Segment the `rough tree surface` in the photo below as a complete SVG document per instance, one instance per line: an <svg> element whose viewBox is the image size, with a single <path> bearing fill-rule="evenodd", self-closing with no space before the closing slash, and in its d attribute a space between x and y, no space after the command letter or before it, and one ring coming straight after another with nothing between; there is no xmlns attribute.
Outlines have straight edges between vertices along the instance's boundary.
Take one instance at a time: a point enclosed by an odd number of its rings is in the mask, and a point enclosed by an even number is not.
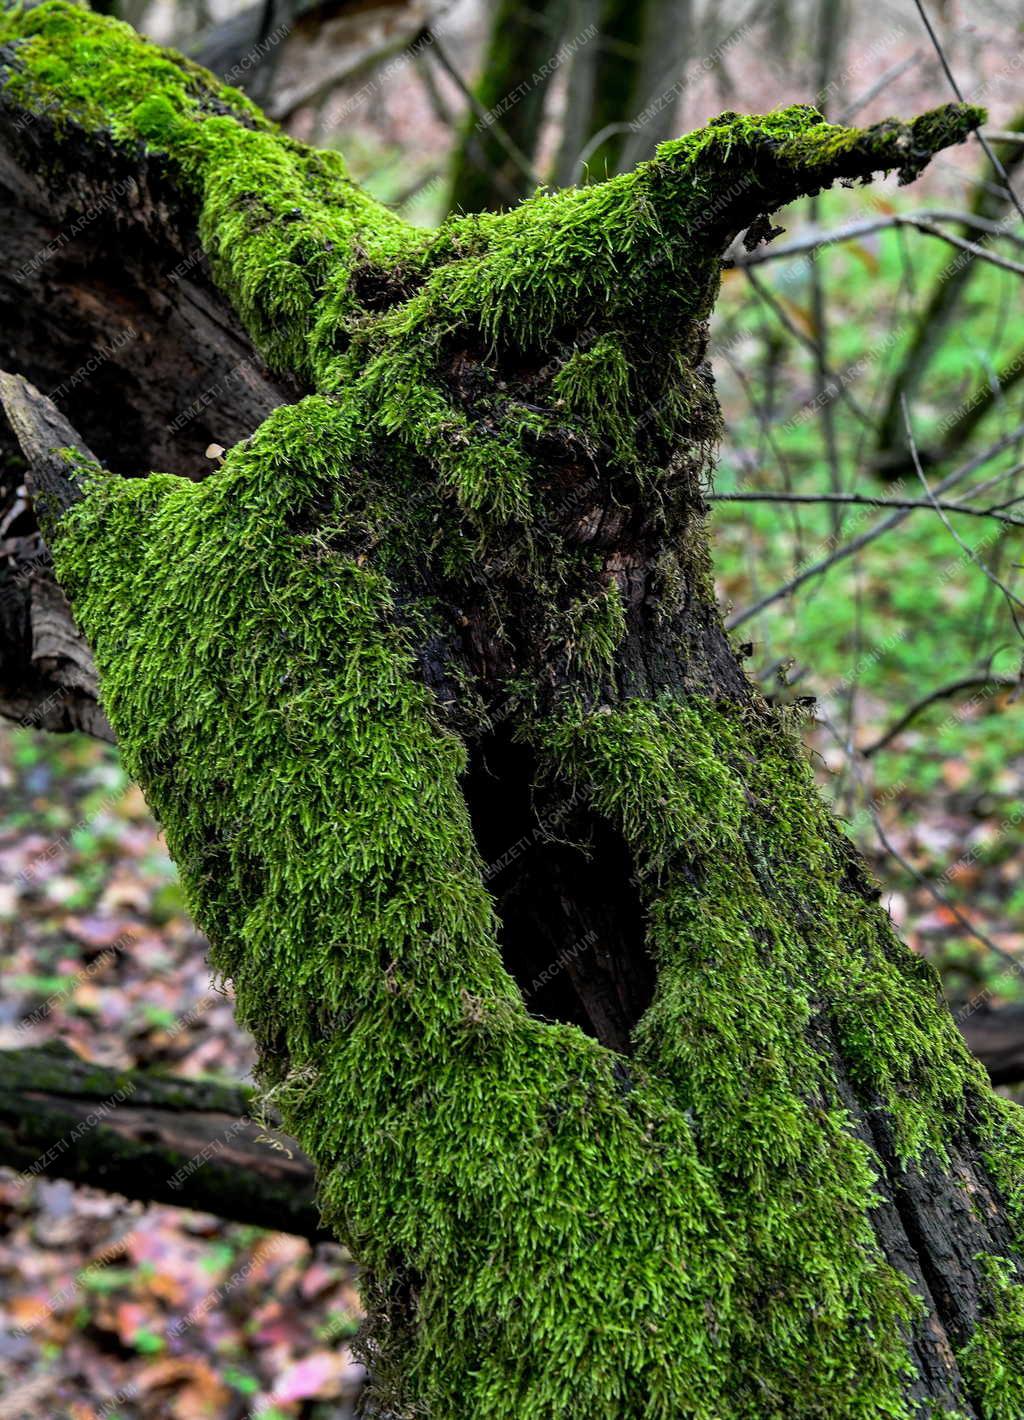
<svg viewBox="0 0 1024 1420"><path fill-rule="evenodd" d="M304 393L277 409L203 483L166 473L124 479L69 451L75 501L64 513L39 474L37 505L59 574L100 668L103 703L127 762L162 822L195 916L259 1046L265 1091L317 1166L323 1214L364 1266L374 1414L452 1420L641 1417L747 1420L948 1416L1017 1420L1024 1414L1024 1295L1020 1283L1024 1129L962 1045L930 967L899 944L863 866L821 804L795 733L747 682L714 606L702 504L720 418L704 348L722 252L735 235L796 196L893 168L909 181L938 149L965 138L982 114L956 107L859 131L831 126L805 106L749 118L726 113L626 175L421 232L354 187L338 154L312 151L280 135L245 99L119 25L57 2L1 19L0 122L9 172L41 164L51 189L85 168L135 171L124 240L157 240L161 223L198 230L210 270L273 372Z"/></svg>

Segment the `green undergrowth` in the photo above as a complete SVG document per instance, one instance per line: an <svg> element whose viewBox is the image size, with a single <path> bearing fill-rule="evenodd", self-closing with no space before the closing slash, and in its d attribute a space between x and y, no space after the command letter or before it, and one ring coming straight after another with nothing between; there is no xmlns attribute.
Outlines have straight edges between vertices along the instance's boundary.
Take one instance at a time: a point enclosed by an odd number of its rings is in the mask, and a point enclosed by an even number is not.
<svg viewBox="0 0 1024 1420"><path fill-rule="evenodd" d="M815 695L843 738L853 689L855 740L866 746L929 692L987 670L1013 677L1020 663L1020 642L1008 604L934 513L925 509L744 624L740 634L753 643L752 672L763 675L766 694ZM875 794L888 824L898 799L907 836L916 824L952 814L974 832L956 851L916 834L914 861L950 898L974 910L983 905L1001 941L1024 907L1013 878L944 875L963 850L982 866L1024 850L1020 803L1020 750L1024 705L1007 690L968 687L934 704L860 769L862 789L845 773L832 777L838 804L860 846L877 855L878 841L864 798ZM780 351L778 322L738 271L726 276L715 312L710 351L726 416L726 434L715 479L715 490L815 494L830 486L820 421L814 405L813 356L792 340ZM958 259L954 248L920 233L887 231L830 248L817 262L828 293L830 360L847 398L876 413L898 370L913 326L910 316L940 271ZM740 609L879 521L886 510L847 508L836 536L828 506L722 501L714 507L715 568L723 600ZM1019 278L980 263L911 409L919 445L933 449L941 422L1012 357L1020 336L1007 316ZM925 497L913 470L896 483L871 474L869 431L842 395L831 402L844 486L872 497ZM973 517L950 517L959 538L1017 592L1020 529ZM824 195L818 221L830 231L859 219L928 208L928 199L883 190ZM792 323L812 334L811 263L800 257L767 264L757 271ZM977 944L950 925L942 958L954 998L977 989L989 966ZM1020 385L986 419L960 457L969 458L1023 419ZM734 370L738 369L759 404L776 390L769 447ZM1019 453L1013 445L974 474L976 484L1013 470ZM1020 492L1020 475L967 502L1000 503ZM890 863L886 879L910 895L921 888ZM926 469L932 487L958 464L952 457ZM785 658L792 689L784 689L769 668ZM827 731L817 731L814 742L831 760L834 741ZM787 241L800 234L799 224L787 222ZM978 900L994 883L997 900ZM949 497L967 498L967 483Z"/></svg>
<svg viewBox="0 0 1024 1420"><path fill-rule="evenodd" d="M978 648L1001 652L994 669L1012 673L1017 638L1007 607L934 513L920 509L895 529L745 625L743 635L755 639L759 667L786 653L808 670L799 689L827 695L831 686L855 679L870 702L890 702L891 718L929 689L978 668ZM828 290L829 359L843 390L831 403L845 487L870 496L924 498L924 491L912 467L894 482L871 474L872 434L856 411L877 411L899 369L914 328L913 313L938 276L962 255L945 243L918 232L883 231L828 248L816 263ZM829 486L820 419L814 403L813 355L793 339L780 351L778 318L760 302L741 272L727 272L714 314L710 352L728 422L715 482L718 492L782 490L811 495ZM1008 316L1020 278L980 262L910 411L917 442L926 451L938 446L940 425L1015 356L1020 334ZM720 503L714 513L716 568L727 597L739 609L832 549L832 510L808 505L791 512L771 503ZM938 704L875 761L883 783L905 780L931 788L946 757L960 749L978 764L979 789L989 789L1021 738L1017 715L986 716L981 726L986 746L973 742L969 715L955 727L945 724L964 702L962 698ZM930 207L927 199L882 188L822 195L818 220L826 230ZM759 267L758 275L795 327L814 336L811 288L812 263L802 255ZM951 520L961 538L1013 585L1013 553L1020 529L1000 530L994 522L962 517ZM930 485L1022 421L1019 385L991 414L960 455L926 468ZM780 397L771 412L771 445L765 449L758 417L737 382L737 367L760 404L772 385ZM865 531L883 515L877 509L853 507L843 510L839 543ZM979 483L1013 468L1018 456L1013 446L981 468L970 482ZM976 504L1002 503L1019 491L1019 479L1001 482ZM788 223L780 245L800 234L799 222ZM967 482L948 497L966 499Z"/></svg>

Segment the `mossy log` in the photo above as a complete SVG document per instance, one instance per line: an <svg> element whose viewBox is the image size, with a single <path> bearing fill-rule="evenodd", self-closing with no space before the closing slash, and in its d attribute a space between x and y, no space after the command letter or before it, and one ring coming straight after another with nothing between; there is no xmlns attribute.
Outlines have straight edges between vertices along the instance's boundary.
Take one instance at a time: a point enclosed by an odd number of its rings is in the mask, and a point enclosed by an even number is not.
<svg viewBox="0 0 1024 1420"><path fill-rule="evenodd" d="M321 1240L329 1237L315 1205L312 1165L298 1146L269 1121L263 1121L248 1089L207 1080L178 1079L140 1070L117 1070L84 1061L58 1044L40 1048L0 1051L0 1163L27 1179L42 1176L58 1177L119 1193L131 1199L207 1211L229 1219Z"/></svg>
<svg viewBox="0 0 1024 1420"><path fill-rule="evenodd" d="M123 479L69 446L71 508L40 507L55 567L100 670L102 699L125 759L162 822L195 916L257 1042L265 1093L315 1163L323 1215L362 1263L374 1413L452 1419L835 1420L943 1415L1002 1420L1024 1415L1024 1295L1020 1283L1024 1132L1019 1109L997 1098L957 1032L931 968L900 945L865 868L821 803L792 726L757 696L729 643L713 595L703 499L720 421L705 345L723 250L796 196L893 168L905 180L983 120L961 106L859 130L834 127L803 105L756 118L725 114L627 175L419 231L354 187L339 155L303 149L198 70L77 7L50 2L3 22L0 121L5 187L36 192L132 170L137 190L115 215L124 248L156 265L200 240L205 278L259 351L271 379L299 387L199 483L169 471ZM79 410L74 421L108 469L129 457L104 411ZM29 341L15 351L21 374L34 375Z"/></svg>

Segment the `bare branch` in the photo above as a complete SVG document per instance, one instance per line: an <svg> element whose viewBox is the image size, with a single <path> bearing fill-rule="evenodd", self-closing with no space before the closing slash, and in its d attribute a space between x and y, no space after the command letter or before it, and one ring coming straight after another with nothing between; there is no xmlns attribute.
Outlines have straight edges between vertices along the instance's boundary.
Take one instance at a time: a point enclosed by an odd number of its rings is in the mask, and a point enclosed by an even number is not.
<svg viewBox="0 0 1024 1420"><path fill-rule="evenodd" d="M921 0L915 0L915 5L939 59L951 87L959 102L964 103L963 95L950 66L944 51ZM999 157L991 147L981 130L977 128L976 132L982 147L993 168L1003 181L1006 192L1022 219L1024 219L1024 207L1014 190L1010 179Z"/></svg>
<svg viewBox="0 0 1024 1420"><path fill-rule="evenodd" d="M996 676L986 674L963 677L937 688L913 704L886 730L875 740L858 752L865 758L870 758L888 745L915 719L934 704L953 697L966 690L989 688L1020 688L1022 683L1019 677Z"/></svg>
<svg viewBox="0 0 1024 1420"><path fill-rule="evenodd" d="M897 509L883 520L834 550L810 566L803 569L787 582L727 619L726 626L730 629L735 629L773 603L792 593L809 580L823 573L839 562L855 554L878 537L902 523L914 509ZM962 482L991 459L1024 437L1024 424L1020 424L1012 431L967 462L955 469L931 491L937 496Z"/></svg>
<svg viewBox="0 0 1024 1420"><path fill-rule="evenodd" d="M1024 601L1017 597L978 555L975 550L963 541L943 511L925 476L913 432L905 393L901 395L901 402L908 441L915 469L931 504L956 543L985 576L1003 595L1006 600L1018 633L1024 638L1024 631L1017 618L1015 607L1024 608Z"/></svg>
<svg viewBox="0 0 1024 1420"><path fill-rule="evenodd" d="M943 221L957 222L989 235L1001 237L1024 249L1024 238L1010 231L1001 223L969 213L926 210L918 213L889 215L861 220L827 232L811 232L782 246L759 247L750 252L738 251L722 261L725 268L744 268L819 251L833 245L856 240L879 231L909 228L934 236L986 262L1019 275L1024 275L1024 265L1010 260L944 230L936 224Z"/></svg>
<svg viewBox="0 0 1024 1420"><path fill-rule="evenodd" d="M922 508L940 508L947 511L978 517L989 517L1009 525L1024 526L1024 519L1005 514L996 509L980 509L956 503L940 502L924 499L906 499L879 497L849 493L824 493L802 494L771 491L757 491L746 493L727 493L706 495L709 502L759 502L815 504L840 504L909 509Z"/></svg>

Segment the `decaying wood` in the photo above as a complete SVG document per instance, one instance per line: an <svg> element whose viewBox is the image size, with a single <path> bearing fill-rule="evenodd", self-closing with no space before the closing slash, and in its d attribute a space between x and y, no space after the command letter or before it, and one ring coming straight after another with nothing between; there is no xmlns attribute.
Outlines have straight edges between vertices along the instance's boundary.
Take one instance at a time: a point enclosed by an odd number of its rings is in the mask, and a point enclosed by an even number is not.
<svg viewBox="0 0 1024 1420"><path fill-rule="evenodd" d="M137 1199L185 1207L317 1240L332 1236L321 1225L314 1200L312 1165L297 1144L272 1123L251 1117L252 1093L241 1086L166 1077L142 1070L117 1071L83 1060L58 1043L43 1048L0 1051L0 1164L15 1170L22 1181L39 1176L59 1177Z"/></svg>
<svg viewBox="0 0 1024 1420"><path fill-rule="evenodd" d="M27 124L0 90L0 213L5 259L0 269L0 367L24 376L57 405L88 447L112 469L129 476L157 468L199 479L212 467L205 451L214 442L226 447L249 434L273 407L298 393L289 380L271 376L229 306L213 285L196 231L195 211L152 156L101 140L78 149L77 160L58 184L43 179L55 134L46 115ZM15 461L10 429L5 424L0 441L0 715L48 730L79 729L109 740L112 733L96 701L95 677L89 656L58 587ZM35 437L48 438L42 422Z"/></svg>

